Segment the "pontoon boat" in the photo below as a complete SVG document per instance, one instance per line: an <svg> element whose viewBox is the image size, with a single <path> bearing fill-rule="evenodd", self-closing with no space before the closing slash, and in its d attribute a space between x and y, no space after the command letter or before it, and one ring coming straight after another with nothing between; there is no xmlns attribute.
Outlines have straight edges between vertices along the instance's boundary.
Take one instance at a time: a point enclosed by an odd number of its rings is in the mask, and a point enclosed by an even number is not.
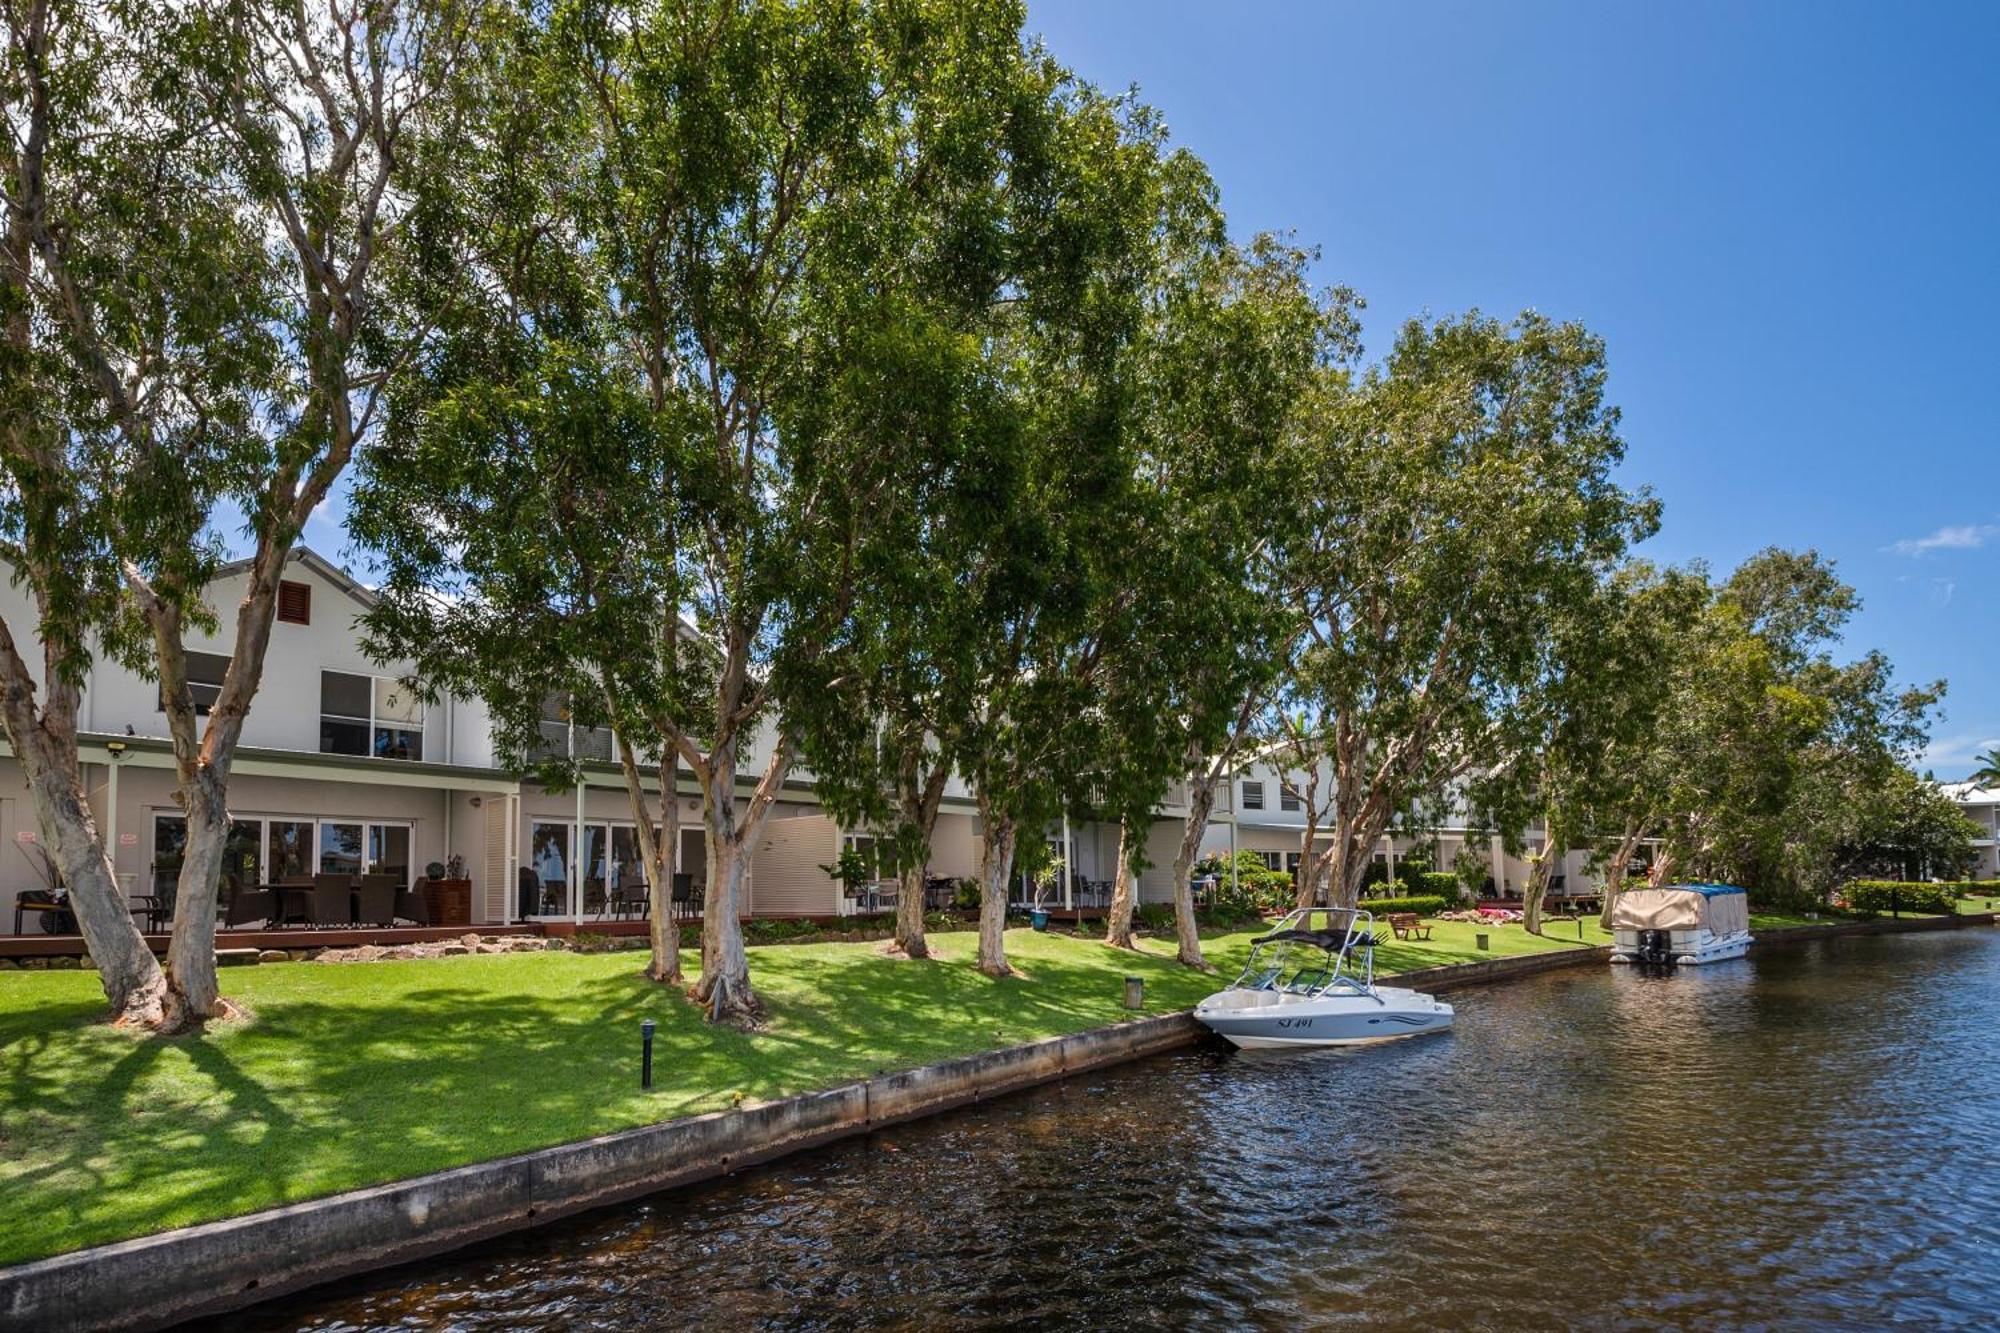
<svg viewBox="0 0 2000 1333"><path fill-rule="evenodd" d="M1374 923L1372 914L1358 909L1306 908L1289 914L1268 934L1255 941L1246 968L1228 988L1206 998L1193 1010L1196 1019L1240 1048L1320 1047L1384 1041L1448 1029L1454 1016L1451 1006L1416 991L1373 984Z"/></svg>
<svg viewBox="0 0 2000 1333"><path fill-rule="evenodd" d="M1746 891L1742 887L1697 883L1638 889L1620 894L1612 906L1613 962L1676 965L1704 964L1742 956L1751 943Z"/></svg>

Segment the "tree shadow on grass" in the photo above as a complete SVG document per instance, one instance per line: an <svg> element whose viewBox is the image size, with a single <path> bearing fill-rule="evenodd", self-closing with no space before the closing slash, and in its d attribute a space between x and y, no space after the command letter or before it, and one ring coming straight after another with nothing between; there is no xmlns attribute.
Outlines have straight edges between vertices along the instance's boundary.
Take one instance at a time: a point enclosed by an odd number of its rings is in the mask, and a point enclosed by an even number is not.
<svg viewBox="0 0 2000 1333"><path fill-rule="evenodd" d="M711 1027L679 991L645 980L637 957L480 959L282 970L230 980L259 1016L256 1023L174 1041L122 1041L107 1067L103 1037L80 1026L84 1005L7 1018L16 1039L5 1048L7 1109L36 1105L38 1131L20 1144L18 1175L0 1197L0 1262L242 1212L726 1106L733 1100L780 1096L1056 1032L1075 1031L1132 1016L1116 1003L1126 971L1186 987L1211 985L1162 957L1072 946L1025 945L1015 953L1025 978L986 978L965 954L921 965L875 957L865 945L758 951L752 973L771 1010L771 1026L753 1034ZM655 1090L638 1089L639 1020L656 1019Z"/></svg>

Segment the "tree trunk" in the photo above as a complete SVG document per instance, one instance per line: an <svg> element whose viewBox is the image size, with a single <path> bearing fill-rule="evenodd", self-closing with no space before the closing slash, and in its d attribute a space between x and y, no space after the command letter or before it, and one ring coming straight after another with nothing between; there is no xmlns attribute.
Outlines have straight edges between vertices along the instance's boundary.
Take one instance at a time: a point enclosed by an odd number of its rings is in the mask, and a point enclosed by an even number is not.
<svg viewBox="0 0 2000 1333"><path fill-rule="evenodd" d="M1657 888L1665 884L1674 867L1674 856L1663 848L1661 853L1657 856L1649 869L1648 887Z"/></svg>
<svg viewBox="0 0 2000 1333"><path fill-rule="evenodd" d="M78 760L74 722L77 691L52 677L43 711L36 708L36 684L19 654L9 627L0 621L0 715L15 756L25 770L41 840L58 870L110 1007L114 1025L154 1027L164 1018L165 977L131 916L86 798Z"/></svg>
<svg viewBox="0 0 2000 1333"><path fill-rule="evenodd" d="M216 971L215 944L217 897L224 852L230 829L226 787L214 768L204 765L198 769L193 781L181 783L180 793L185 803L187 834L165 971L167 995L162 1031L186 1031L223 1014Z"/></svg>
<svg viewBox="0 0 2000 1333"><path fill-rule="evenodd" d="M1539 936L1543 934L1543 905L1555 868L1562 860L1565 854L1563 847L1553 841L1546 844L1542 855L1532 871L1524 888L1523 927L1527 933Z"/></svg>
<svg viewBox="0 0 2000 1333"><path fill-rule="evenodd" d="M893 946L912 959L926 959L930 957L924 931L924 883L926 867L921 863L901 866L898 873L898 898L894 932Z"/></svg>
<svg viewBox="0 0 2000 1333"><path fill-rule="evenodd" d="M649 940L651 953L647 977L661 984L680 984L684 981L680 958L681 934L672 895L680 857L680 823L677 786L678 764L670 756L661 766L662 797L661 802L662 819L661 834L648 856L650 921ZM651 836L649 829L641 838Z"/></svg>
<svg viewBox="0 0 2000 1333"><path fill-rule="evenodd" d="M980 869L981 895L977 965L981 972L994 977L1011 975L1012 970L1005 956L1004 937L1005 917L1017 839L1016 826L1011 818L996 818L988 811L982 809L982 840Z"/></svg>
<svg viewBox="0 0 2000 1333"><path fill-rule="evenodd" d="M695 998L707 1006L712 1021L753 1024L760 1015L760 1004L751 987L742 931L738 913L748 854L731 829L718 829L717 824L733 824L733 819L708 819L707 872L702 939L702 975L694 991Z"/></svg>
<svg viewBox="0 0 2000 1333"><path fill-rule="evenodd" d="M1132 932L1136 892L1136 880L1130 863L1137 854L1129 821L1121 820L1114 890L1108 913L1105 943L1116 948L1135 949Z"/></svg>
<svg viewBox="0 0 2000 1333"><path fill-rule="evenodd" d="M1192 872L1213 806L1214 781L1199 781L1191 786L1189 811L1173 866L1173 883L1178 962L1206 970L1207 966L1202 954L1191 879Z"/></svg>
<svg viewBox="0 0 2000 1333"><path fill-rule="evenodd" d="M10 736L27 773L41 837L61 873L65 889L109 1003L112 1024L123 1027L157 1027L165 1017L166 985L164 974L134 922L116 882L111 864L73 766L67 771Z"/></svg>
<svg viewBox="0 0 2000 1333"><path fill-rule="evenodd" d="M1643 838L1643 829L1635 830L1628 825L1626 832L1617 849L1613 862L1607 869L1599 925L1606 931L1612 930L1612 918L1617 898L1622 892L1629 864Z"/></svg>

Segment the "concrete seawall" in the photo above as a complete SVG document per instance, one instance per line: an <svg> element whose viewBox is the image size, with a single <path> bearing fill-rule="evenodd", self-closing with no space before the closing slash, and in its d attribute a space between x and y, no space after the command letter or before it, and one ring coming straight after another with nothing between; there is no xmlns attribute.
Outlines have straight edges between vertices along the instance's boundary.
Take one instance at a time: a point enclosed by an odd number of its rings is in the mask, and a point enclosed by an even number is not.
<svg viewBox="0 0 2000 1333"><path fill-rule="evenodd" d="M143 1329L214 1315L325 1282L421 1259L572 1214L704 1180L820 1144L1193 1044L1205 1033L1186 1013L1175 1013L998 1049L760 1104L657 1124L0 1269L0 1330ZM1435 967L1398 975L1392 983L1438 993L1603 961L1609 950L1599 947ZM1853 922L1770 932L1759 941L1777 943L1845 935L1897 933L1993 923L1990 916Z"/></svg>

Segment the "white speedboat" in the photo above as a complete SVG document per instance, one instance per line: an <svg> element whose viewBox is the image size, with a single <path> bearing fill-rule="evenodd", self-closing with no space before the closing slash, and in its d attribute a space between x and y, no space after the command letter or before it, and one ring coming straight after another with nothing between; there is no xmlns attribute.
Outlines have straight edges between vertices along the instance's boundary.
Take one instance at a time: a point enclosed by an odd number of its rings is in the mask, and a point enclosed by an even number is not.
<svg viewBox="0 0 2000 1333"><path fill-rule="evenodd" d="M1744 956L1753 939L1750 933L1746 891L1742 887L1711 884L1684 884L1633 890L1620 894L1612 906L1613 962L1665 965L1700 965Z"/></svg>
<svg viewBox="0 0 2000 1333"><path fill-rule="evenodd" d="M1450 1005L1411 990L1373 984L1374 921L1371 913L1354 909L1308 908L1288 914L1272 932L1254 942L1245 970L1228 988L1206 998L1193 1010L1195 1019L1241 1048L1323 1047L1385 1041L1449 1029L1454 1014Z"/></svg>

